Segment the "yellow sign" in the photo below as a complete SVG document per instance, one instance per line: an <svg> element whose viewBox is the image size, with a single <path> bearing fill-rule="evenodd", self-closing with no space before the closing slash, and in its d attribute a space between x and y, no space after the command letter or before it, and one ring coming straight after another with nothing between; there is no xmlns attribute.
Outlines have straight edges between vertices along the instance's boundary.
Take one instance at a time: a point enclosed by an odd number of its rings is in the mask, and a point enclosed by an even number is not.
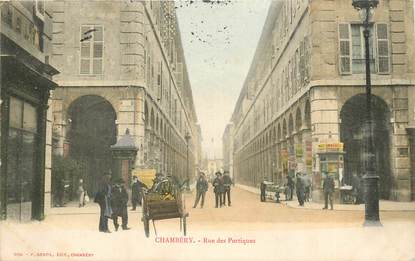
<svg viewBox="0 0 415 261"><path fill-rule="evenodd" d="M132 171L132 176L135 176L149 188L151 188L153 184L153 180L155 179L156 174L156 170L154 169L136 169Z"/></svg>
<svg viewBox="0 0 415 261"><path fill-rule="evenodd" d="M343 151L343 143L322 143L318 145L318 148L319 152L339 152Z"/></svg>

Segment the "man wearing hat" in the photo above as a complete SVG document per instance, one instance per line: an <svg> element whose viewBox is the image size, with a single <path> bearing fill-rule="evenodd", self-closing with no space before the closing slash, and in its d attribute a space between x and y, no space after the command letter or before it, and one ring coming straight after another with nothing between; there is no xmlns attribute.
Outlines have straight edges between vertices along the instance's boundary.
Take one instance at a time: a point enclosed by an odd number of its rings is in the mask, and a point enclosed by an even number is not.
<svg viewBox="0 0 415 261"><path fill-rule="evenodd" d="M226 205L226 199L227 197L228 206L231 206L231 190L232 180L229 175L229 172L227 171L225 171L223 177L224 190L223 195L223 205Z"/></svg>
<svg viewBox="0 0 415 261"><path fill-rule="evenodd" d="M112 218L112 211L111 204L110 200L112 195L112 187L110 184L111 174L109 173L105 173L102 177L97 194L95 195L94 202L99 204L100 210L99 230L100 232L111 233L108 228L108 218Z"/></svg>
<svg viewBox="0 0 415 261"><path fill-rule="evenodd" d="M199 202L200 198L202 198L201 204L201 208L203 208L204 204L205 196L206 192L208 189L208 183L206 179L205 174L202 172L200 172L200 174L196 184L196 199L193 208L196 208Z"/></svg>
<svg viewBox="0 0 415 261"><path fill-rule="evenodd" d="M137 176L133 176L133 182L131 186L131 194L132 200L131 198L132 205L132 209L130 210L136 210L136 206L139 205L141 206L142 196L142 189L144 188L148 189L148 188L145 184L140 181L139 180Z"/></svg>
<svg viewBox="0 0 415 261"><path fill-rule="evenodd" d="M112 190L111 206L112 206L113 213L112 217L114 225L116 231L118 231L119 224L118 223L118 217L121 217L122 221L122 229L124 230L128 230L129 228L127 227L128 221L128 213L127 208L128 198L128 194L124 186L124 182L122 178L119 178L115 179L114 184Z"/></svg>
<svg viewBox="0 0 415 261"><path fill-rule="evenodd" d="M221 208L223 204L224 183L223 182L222 174L220 172L216 172L216 177L213 182L215 197L215 207L218 208L218 204Z"/></svg>

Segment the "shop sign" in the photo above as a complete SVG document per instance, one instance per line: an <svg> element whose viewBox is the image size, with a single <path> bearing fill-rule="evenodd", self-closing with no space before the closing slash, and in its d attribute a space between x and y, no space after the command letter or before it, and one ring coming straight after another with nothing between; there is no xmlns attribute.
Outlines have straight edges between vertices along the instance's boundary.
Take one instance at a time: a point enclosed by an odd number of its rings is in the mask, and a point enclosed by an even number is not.
<svg viewBox="0 0 415 261"><path fill-rule="evenodd" d="M320 143L318 146L318 151L321 152L342 152L343 150L343 143Z"/></svg>

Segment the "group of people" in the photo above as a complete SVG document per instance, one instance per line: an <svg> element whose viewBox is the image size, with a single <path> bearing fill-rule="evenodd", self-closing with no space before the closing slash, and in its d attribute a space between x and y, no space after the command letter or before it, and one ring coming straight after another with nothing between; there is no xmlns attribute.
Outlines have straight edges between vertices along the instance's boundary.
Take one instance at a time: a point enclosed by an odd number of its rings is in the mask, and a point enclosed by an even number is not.
<svg viewBox="0 0 415 261"><path fill-rule="evenodd" d="M285 196L286 200L292 200L293 198L294 190L296 191L297 199L299 203L300 206L304 206L304 202L308 202L310 200L311 196L311 188L312 184L310 176L307 175L303 173L297 173L296 175L295 182L294 179L289 175L287 175L287 181L286 185Z"/></svg>
<svg viewBox="0 0 415 261"><path fill-rule="evenodd" d="M223 174L220 172L215 172L216 178L212 181L212 186L214 187L213 191L215 194L215 208L226 206L226 201L228 206L231 206L231 185L233 184L232 180L229 175L229 172L225 171ZM203 208L205 199L205 195L208 189L208 182L207 178L205 174L201 172L197 180L196 185L196 198L194 203L193 208L196 208L199 202L201 198L201 208Z"/></svg>
<svg viewBox="0 0 415 261"><path fill-rule="evenodd" d="M129 230L128 223L128 213L127 206L129 198L127 190L125 187L124 180L120 178L116 179L111 182L111 174L105 174L95 197L94 202L99 204L100 209L99 232L111 233L108 227L108 219L112 219L113 221L115 231L118 231L119 227L118 218L121 217L121 226L123 230ZM142 193L142 189L147 187L144 183L140 182L137 177L134 176L131 188L132 196L131 195L132 210L136 210L137 205L141 205Z"/></svg>
<svg viewBox="0 0 415 261"><path fill-rule="evenodd" d="M302 173L297 173L295 177L295 181L290 175L287 175L287 181L285 184L285 196L286 202L293 199L294 190L295 190L299 206L304 206L304 203L310 201L311 197L312 186L312 182L310 176ZM333 210L333 194L335 189L335 185L333 176L327 173L323 173L324 180L323 181L324 205L324 209L328 209L328 205L330 204L330 209ZM260 186L260 196L261 202L264 202L266 198L266 189L267 185L265 179ZM279 194L277 191L276 195L278 195L277 202L279 202Z"/></svg>

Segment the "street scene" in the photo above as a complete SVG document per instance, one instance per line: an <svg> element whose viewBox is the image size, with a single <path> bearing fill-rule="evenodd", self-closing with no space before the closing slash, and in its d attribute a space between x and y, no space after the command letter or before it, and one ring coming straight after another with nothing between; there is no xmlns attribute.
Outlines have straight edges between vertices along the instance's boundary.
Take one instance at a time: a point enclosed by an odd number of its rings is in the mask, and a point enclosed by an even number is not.
<svg viewBox="0 0 415 261"><path fill-rule="evenodd" d="M172 1L103 0L9 0L0 3L0 260L415 260L415 2L411 0L179 0Z"/></svg>

